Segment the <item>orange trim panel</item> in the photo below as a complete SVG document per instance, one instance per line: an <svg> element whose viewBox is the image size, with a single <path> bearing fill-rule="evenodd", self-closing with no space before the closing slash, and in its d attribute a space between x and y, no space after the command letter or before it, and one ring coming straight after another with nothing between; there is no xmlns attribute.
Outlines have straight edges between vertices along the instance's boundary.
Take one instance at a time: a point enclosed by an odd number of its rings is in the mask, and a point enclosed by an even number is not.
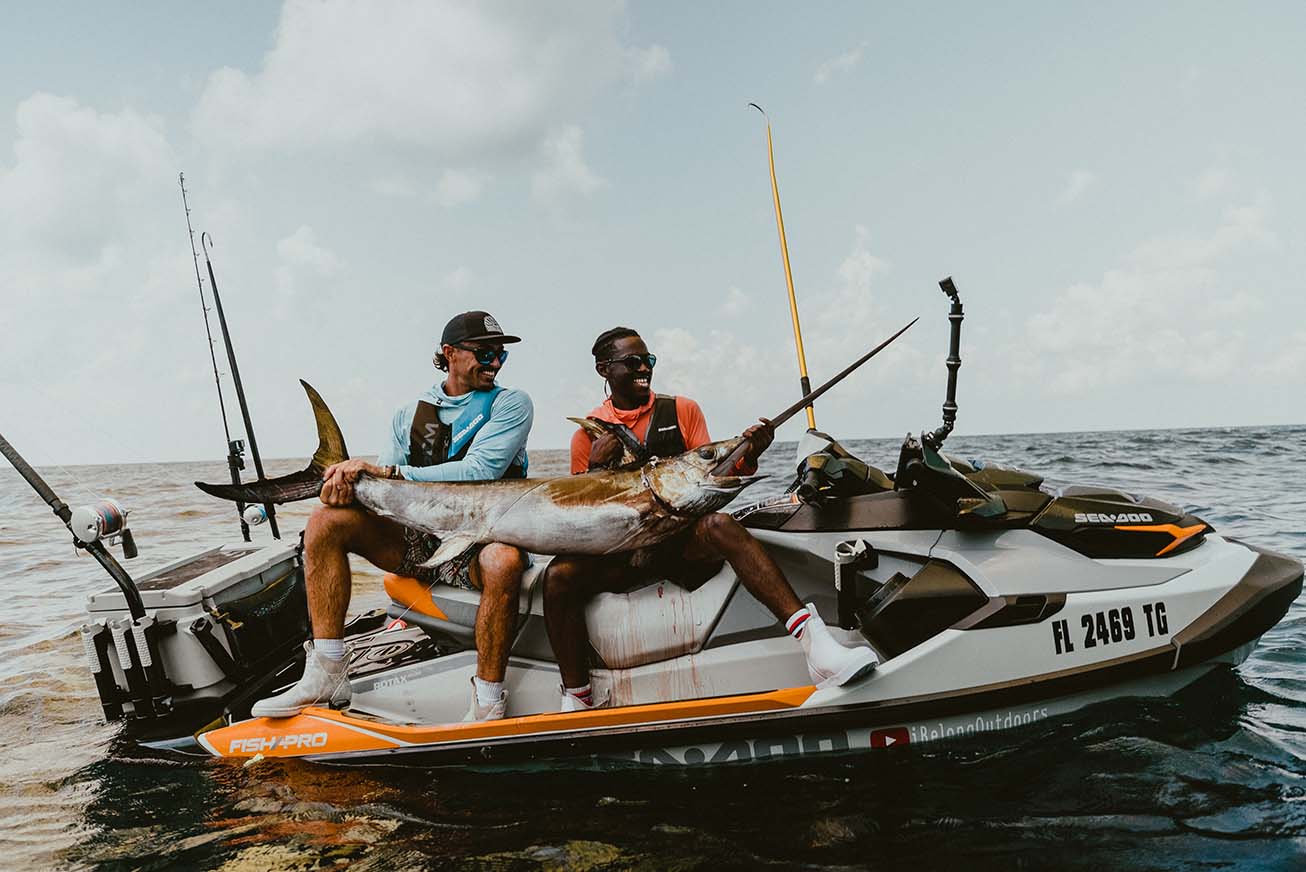
<svg viewBox="0 0 1306 872"><path fill-rule="evenodd" d="M1172 542L1158 551L1155 556L1160 557L1173 550L1184 542L1207 529L1208 525L1203 522L1189 527L1180 527L1174 524L1146 525L1116 525L1114 529L1127 531L1150 532L1160 532L1167 533L1174 537Z"/></svg>
<svg viewBox="0 0 1306 872"><path fill-rule="evenodd" d="M468 740L560 732L581 729L622 726L789 709L802 705L815 691L814 685L754 694L563 713L548 713L481 722L410 726L393 725L361 719L329 709L311 708L292 718L278 719L257 718L202 733L199 738L212 754L223 757L251 757L255 755L292 757L374 750Z"/></svg>

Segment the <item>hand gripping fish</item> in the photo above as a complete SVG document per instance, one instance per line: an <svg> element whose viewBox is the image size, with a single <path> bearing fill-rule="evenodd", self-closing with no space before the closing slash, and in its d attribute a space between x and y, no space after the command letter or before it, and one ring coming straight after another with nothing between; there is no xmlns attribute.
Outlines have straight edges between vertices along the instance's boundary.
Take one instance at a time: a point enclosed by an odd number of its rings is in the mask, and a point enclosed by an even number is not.
<svg viewBox="0 0 1306 872"><path fill-rule="evenodd" d="M644 548L664 540L702 516L724 507L744 488L763 477L735 475L737 462L747 449L747 440L741 436L704 445L669 459L652 458L638 466L549 479L522 479L481 482L417 482L360 476L353 486L356 502L371 512L441 538L441 545L425 566L438 566L476 543L500 542L543 554L608 554ZM195 483L210 495L253 503L285 503L319 495L326 467L349 458L342 434L326 404L312 387L301 380L315 415L320 443L309 466L296 474L240 485ZM771 421L778 426L892 342L914 324L914 320Z"/></svg>

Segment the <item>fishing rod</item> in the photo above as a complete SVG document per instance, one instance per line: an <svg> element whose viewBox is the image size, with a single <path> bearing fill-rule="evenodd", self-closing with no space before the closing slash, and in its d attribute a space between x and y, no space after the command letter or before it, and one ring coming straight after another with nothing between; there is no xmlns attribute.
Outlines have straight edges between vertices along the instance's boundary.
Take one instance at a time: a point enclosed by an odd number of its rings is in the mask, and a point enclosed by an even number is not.
<svg viewBox="0 0 1306 872"><path fill-rule="evenodd" d="M134 541L126 524L127 512L113 500L103 500L90 506L71 509L4 437L0 434L0 452L48 505L74 536L75 544L90 553L114 580L122 592L133 619L138 620L144 619L146 615L140 593L131 577L106 548L104 542L121 541L125 559L134 558L137 553Z"/></svg>
<svg viewBox="0 0 1306 872"><path fill-rule="evenodd" d="M231 370L232 378L258 480L263 482L266 478L253 427L252 422L237 363L220 298L219 292L209 254L209 247L212 243L212 236L205 231L201 237L201 246L204 250L211 291L218 317ZM274 539L280 539L280 535L273 504L269 502L262 505ZM246 521L242 511L242 525ZM238 479L234 484L240 484Z"/></svg>
<svg viewBox="0 0 1306 872"><path fill-rule="evenodd" d="M179 183L181 191L194 267L204 320L217 392L225 439L228 449L227 459L232 485L241 485L240 470L244 469L243 453L245 444L240 440L232 440L231 438L214 346L208 314L209 309L204 297L203 282L198 265L198 256L194 243L194 234L190 219L190 213L184 181L184 173L179 173ZM251 541L249 525L244 516L245 504L241 501L236 502L241 532L245 542Z"/></svg>
<svg viewBox="0 0 1306 872"><path fill-rule="evenodd" d="M766 121L766 128L771 184L774 208L786 281L800 377L801 394L805 396L811 393L811 389L804 349L783 219L776 175L773 148L771 127L767 113L756 103L747 104L758 110ZM805 407L809 430L815 430L814 406L809 404Z"/></svg>

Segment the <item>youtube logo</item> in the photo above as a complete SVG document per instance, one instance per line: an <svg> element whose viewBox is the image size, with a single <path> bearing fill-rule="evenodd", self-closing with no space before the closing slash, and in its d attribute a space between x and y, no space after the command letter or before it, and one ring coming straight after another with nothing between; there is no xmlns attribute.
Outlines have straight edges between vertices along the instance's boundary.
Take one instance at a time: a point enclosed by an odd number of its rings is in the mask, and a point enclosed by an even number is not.
<svg viewBox="0 0 1306 872"><path fill-rule="evenodd" d="M886 748L898 745L905 745L910 744L910 736L907 727L896 727L871 731L870 737L870 748Z"/></svg>

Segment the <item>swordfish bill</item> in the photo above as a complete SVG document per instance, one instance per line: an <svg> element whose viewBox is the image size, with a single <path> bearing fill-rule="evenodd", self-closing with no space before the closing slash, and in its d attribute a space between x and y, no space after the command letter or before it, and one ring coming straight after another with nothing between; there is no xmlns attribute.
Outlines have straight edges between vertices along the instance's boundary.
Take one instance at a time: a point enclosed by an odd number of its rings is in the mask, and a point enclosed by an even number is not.
<svg viewBox="0 0 1306 872"><path fill-rule="evenodd" d="M919 315L903 327L814 390L804 396L779 414L767 420L773 429L777 428L798 412L810 406L817 399L893 342L909 329L919 320ZM714 469L714 473L731 470L742 456L748 445L743 444Z"/></svg>

